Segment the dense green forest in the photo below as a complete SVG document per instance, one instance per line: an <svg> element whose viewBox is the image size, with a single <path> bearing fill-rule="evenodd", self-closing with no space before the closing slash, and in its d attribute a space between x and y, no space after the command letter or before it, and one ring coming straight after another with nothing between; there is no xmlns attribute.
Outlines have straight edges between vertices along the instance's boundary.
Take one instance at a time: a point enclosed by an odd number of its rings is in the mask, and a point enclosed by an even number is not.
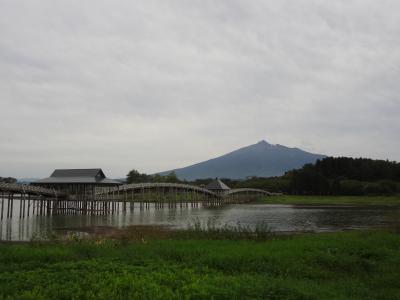
<svg viewBox="0 0 400 300"><path fill-rule="evenodd" d="M155 182L163 182L176 183L183 182L178 179L178 178L174 172L172 172L165 176L162 176L158 174L152 175L145 174L143 173L139 173L137 170L133 169L127 175L126 182L129 183L134 183Z"/></svg>
<svg viewBox="0 0 400 300"><path fill-rule="evenodd" d="M283 176L289 178L290 183L289 192L295 194L322 194L345 195L360 195L395 194L400 192L400 163L381 160L377 160L358 158L356 159L343 157L335 158L329 157L322 160L318 160L315 165L309 164L298 170L294 170L287 173Z"/></svg>
<svg viewBox="0 0 400 300"><path fill-rule="evenodd" d="M400 163L381 160L376 160L360 158L332 157L328 157L318 161L314 164L307 164L300 169L292 170L280 177L264 178L250 178L244 181L234 182L230 181L231 187L248 187L261 188L276 192L282 192L290 194L321 195L391 195L400 193Z"/></svg>
<svg viewBox="0 0 400 300"><path fill-rule="evenodd" d="M225 183L232 188L243 188L243 187L264 189L273 192L281 192L289 194L312 195L389 195L400 194L400 163L382 160L375 160L362 158L332 157L328 157L318 161L314 164L306 164L300 169L293 170L286 172L283 176L266 178L256 177L247 178L246 180L234 180L222 178ZM141 174L133 169L127 176L128 183L137 182L184 182L200 186L205 185L210 182L213 178L201 179L191 182L180 181L173 172L166 176Z"/></svg>

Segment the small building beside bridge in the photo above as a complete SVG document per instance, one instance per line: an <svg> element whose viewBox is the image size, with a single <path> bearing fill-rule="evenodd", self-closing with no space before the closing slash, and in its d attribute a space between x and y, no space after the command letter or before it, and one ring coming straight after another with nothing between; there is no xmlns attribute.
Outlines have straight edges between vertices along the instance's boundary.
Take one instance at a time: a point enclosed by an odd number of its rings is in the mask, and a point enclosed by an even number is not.
<svg viewBox="0 0 400 300"><path fill-rule="evenodd" d="M97 188L104 188L117 186L123 184L120 182L115 180L107 179L101 168L95 168L91 169L57 169L47 178L38 180L30 184L52 189L72 195L83 198L94 195Z"/></svg>

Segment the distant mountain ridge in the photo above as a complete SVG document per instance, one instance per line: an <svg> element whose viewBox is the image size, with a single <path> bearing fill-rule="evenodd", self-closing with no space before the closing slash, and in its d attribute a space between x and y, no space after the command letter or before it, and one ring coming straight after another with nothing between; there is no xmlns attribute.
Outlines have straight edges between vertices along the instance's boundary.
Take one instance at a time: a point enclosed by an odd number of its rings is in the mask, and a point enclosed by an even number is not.
<svg viewBox="0 0 400 300"><path fill-rule="evenodd" d="M326 157L325 155L309 153L298 148L291 148L281 145L273 145L263 140L255 144L245 147L239 149L224 155L186 167L159 173L161 175L165 175L174 170L179 179L192 180L204 178L213 178L217 177L222 178L239 179L243 179L250 176L267 177L283 175L287 171L298 168L301 168L304 164L317 162L315 161Z"/></svg>
<svg viewBox="0 0 400 300"><path fill-rule="evenodd" d="M30 184L30 183L38 180L41 178L20 178L16 181L19 183L24 184Z"/></svg>

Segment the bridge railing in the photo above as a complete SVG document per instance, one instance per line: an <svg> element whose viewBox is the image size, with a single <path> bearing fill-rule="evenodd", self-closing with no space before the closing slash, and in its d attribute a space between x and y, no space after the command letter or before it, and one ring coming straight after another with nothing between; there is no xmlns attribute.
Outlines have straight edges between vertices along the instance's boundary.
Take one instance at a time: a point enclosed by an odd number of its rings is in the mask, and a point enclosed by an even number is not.
<svg viewBox="0 0 400 300"><path fill-rule="evenodd" d="M226 196L228 196L233 194L242 193L250 192L264 194L270 196L274 194L272 193L261 189L247 188L240 188L236 189L233 189L229 190L223 194Z"/></svg>
<svg viewBox="0 0 400 300"><path fill-rule="evenodd" d="M39 195L49 197L65 197L66 195L62 193L58 192L54 190L36 186L22 184L14 183L0 183L0 191L5 192L23 194Z"/></svg>
<svg viewBox="0 0 400 300"><path fill-rule="evenodd" d="M97 192L96 195L108 194L114 192L120 192L156 188L171 188L194 191L216 197L227 197L227 196L239 193L258 193L270 196L277 195L282 195L279 193L273 193L260 189L246 188L232 189L220 194L215 193L205 188L187 184L173 183L132 183L110 188L106 188ZM0 183L0 191L4 192L36 195L50 197L59 197L61 198L66 197L66 194L58 192L54 189L50 189L37 186L14 183Z"/></svg>
<svg viewBox="0 0 400 300"><path fill-rule="evenodd" d="M198 192L207 194L213 196L217 196L217 194L207 189L196 186L186 184L170 183L135 183L131 184L127 184L111 188L107 188L103 191L96 194L105 194L115 192L146 189L155 188L174 188L184 190L184 189Z"/></svg>

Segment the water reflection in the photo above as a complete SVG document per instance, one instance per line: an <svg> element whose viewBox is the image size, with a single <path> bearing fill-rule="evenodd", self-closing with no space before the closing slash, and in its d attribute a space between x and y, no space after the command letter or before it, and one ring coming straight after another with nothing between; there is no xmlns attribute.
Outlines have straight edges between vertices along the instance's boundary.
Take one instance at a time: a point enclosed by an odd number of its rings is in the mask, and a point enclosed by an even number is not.
<svg viewBox="0 0 400 300"><path fill-rule="evenodd" d="M77 230L84 227L103 226L112 226L121 227L132 225L150 224L155 225L168 225L177 228L185 228L190 223L197 219L205 223L211 218L217 223L234 225L238 223L244 226L255 226L261 223L266 223L274 231L280 232L285 231L314 231L319 232L363 228L374 226L385 226L400 225L400 208L362 207L299 207L288 205L266 205L250 204L230 205L217 208L202 208L200 204L198 207L168 208L156 209L152 206L147 210L139 210L139 204L135 205L134 210L128 210L125 214L121 213L113 215L95 215L91 216L77 215L51 216L33 216L22 218L18 218L19 201L15 201L13 209L13 218L0 220L0 240L29 240L33 237L45 236L54 231Z"/></svg>

